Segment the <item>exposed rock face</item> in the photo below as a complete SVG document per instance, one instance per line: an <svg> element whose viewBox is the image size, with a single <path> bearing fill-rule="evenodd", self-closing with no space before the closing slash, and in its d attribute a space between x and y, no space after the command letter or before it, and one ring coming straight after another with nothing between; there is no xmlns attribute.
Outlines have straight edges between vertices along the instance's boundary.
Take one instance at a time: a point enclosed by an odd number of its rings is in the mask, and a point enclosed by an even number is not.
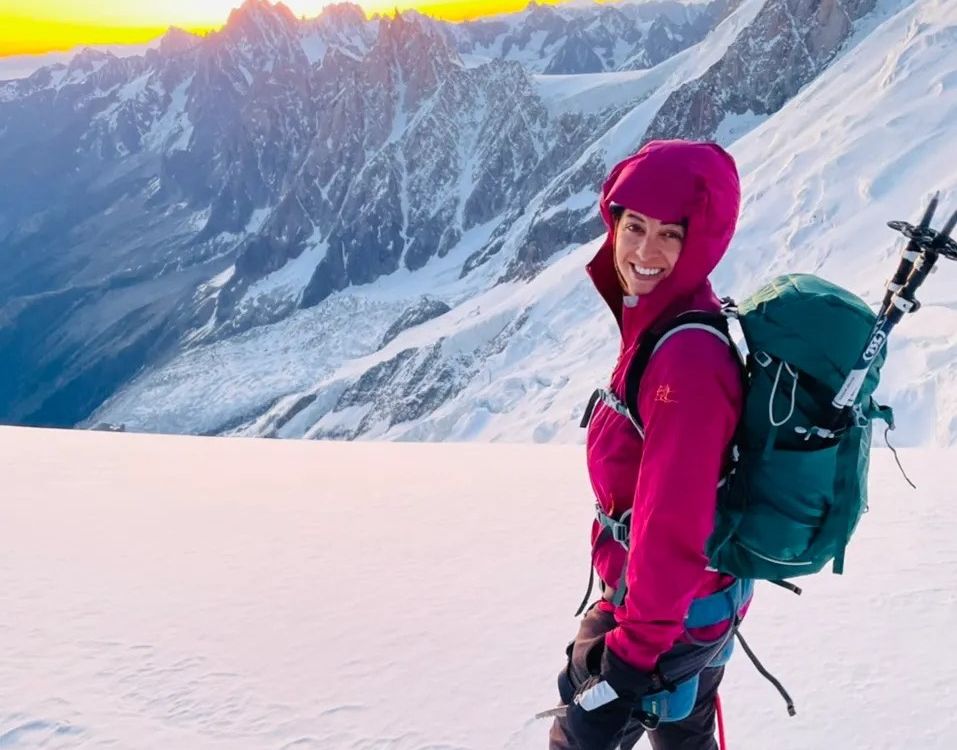
<svg viewBox="0 0 957 750"><path fill-rule="evenodd" d="M774 113L825 68L847 39L852 23L874 8L875 0L769 0L751 26L736 41L725 56L702 77L675 91L660 110L646 133L646 139L678 136L694 139L711 139L726 116L747 114L764 115Z"/></svg>
<svg viewBox="0 0 957 750"><path fill-rule="evenodd" d="M201 38L176 27L171 27L161 40L158 50L158 55L166 57L171 57L187 53L202 42Z"/></svg>
<svg viewBox="0 0 957 750"><path fill-rule="evenodd" d="M582 33L574 32L569 36L549 63L544 72L548 74L566 74L602 72L606 67L602 59Z"/></svg>
<svg viewBox="0 0 957 750"><path fill-rule="evenodd" d="M353 439L374 430L382 430L398 424L410 424L433 412L466 388L486 360L504 350L510 340L528 323L529 311L525 311L517 317L504 323L488 341L467 352L452 346L447 352L444 338L427 347L403 350L394 357L367 370L357 381L346 388L326 415L334 426L326 427L321 423L311 431L310 437L325 439ZM348 420L348 427L336 422L336 414L361 412L361 418Z"/></svg>
<svg viewBox="0 0 957 750"><path fill-rule="evenodd" d="M416 326L445 314L451 311L451 307L443 301L426 297L417 305L406 310L386 332L383 337L380 348L385 346L403 331Z"/></svg>
<svg viewBox="0 0 957 750"><path fill-rule="evenodd" d="M483 57L513 60L522 63L528 70L550 74L576 74L650 67L699 41L726 16L739 0L715 0L707 5L687 6L677 2L659 2L587 7L540 5L531 2L525 12L507 19L480 20L453 26L446 32L460 52Z"/></svg>

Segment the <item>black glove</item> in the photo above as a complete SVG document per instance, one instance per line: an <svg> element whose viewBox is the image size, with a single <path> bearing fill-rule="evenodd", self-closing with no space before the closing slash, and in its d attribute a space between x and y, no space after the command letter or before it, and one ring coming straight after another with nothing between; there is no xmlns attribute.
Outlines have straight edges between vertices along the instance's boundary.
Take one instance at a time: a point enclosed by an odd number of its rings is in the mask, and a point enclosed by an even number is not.
<svg viewBox="0 0 957 750"><path fill-rule="evenodd" d="M580 686L568 706L566 717L566 729L572 740L583 750L610 750L615 747L623 732L640 708L639 704L642 697L653 690L653 681L651 675L642 672L627 664L604 646L603 640L599 674L588 677ZM595 655L593 649L588 656Z"/></svg>
<svg viewBox="0 0 957 750"><path fill-rule="evenodd" d="M567 662L565 667L558 676L558 688L562 703L567 704L571 703L575 694L588 677L600 674L602 656L604 649L604 631L584 638L580 632L579 637L569 643L566 649Z"/></svg>

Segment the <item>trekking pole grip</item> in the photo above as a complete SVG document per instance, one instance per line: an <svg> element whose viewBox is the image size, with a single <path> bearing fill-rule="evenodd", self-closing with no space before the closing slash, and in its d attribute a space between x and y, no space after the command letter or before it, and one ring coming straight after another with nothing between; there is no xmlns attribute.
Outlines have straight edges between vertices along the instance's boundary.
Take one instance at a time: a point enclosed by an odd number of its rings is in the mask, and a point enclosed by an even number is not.
<svg viewBox="0 0 957 750"><path fill-rule="evenodd" d="M888 226L905 235L910 241L902 254L902 259L888 289L881 311L858 359L832 403L836 412L830 426L831 431L837 430L846 422L849 412L854 406L872 365L886 345L891 332L907 313L914 312L921 306L914 295L930 273L941 255L948 259L957 260L957 243L949 236L957 224L957 211L953 214L940 231L930 229L930 222L939 200L936 194L925 211L921 222L917 227L901 221L889 222Z"/></svg>

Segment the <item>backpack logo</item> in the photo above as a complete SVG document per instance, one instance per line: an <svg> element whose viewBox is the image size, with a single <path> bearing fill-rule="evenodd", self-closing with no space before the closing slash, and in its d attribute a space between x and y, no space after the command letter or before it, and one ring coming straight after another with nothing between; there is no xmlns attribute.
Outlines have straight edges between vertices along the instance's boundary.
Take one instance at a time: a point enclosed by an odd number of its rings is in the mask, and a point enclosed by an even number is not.
<svg viewBox="0 0 957 750"><path fill-rule="evenodd" d="M678 403L673 399L671 397L673 392L669 384L658 387L655 398L655 402L660 403L667 404Z"/></svg>
<svg viewBox="0 0 957 750"><path fill-rule="evenodd" d="M887 334L883 331L878 331L873 337L864 354L864 360L868 362L872 361L878 354L881 350L887 339Z"/></svg>

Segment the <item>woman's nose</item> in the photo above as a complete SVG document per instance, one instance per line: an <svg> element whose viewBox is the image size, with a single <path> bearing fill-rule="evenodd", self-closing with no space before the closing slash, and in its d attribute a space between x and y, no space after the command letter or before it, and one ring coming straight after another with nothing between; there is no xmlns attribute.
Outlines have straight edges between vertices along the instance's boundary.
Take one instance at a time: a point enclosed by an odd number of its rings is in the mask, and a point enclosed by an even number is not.
<svg viewBox="0 0 957 750"><path fill-rule="evenodd" d="M650 242L647 236L640 239L636 247L636 253L639 259L649 259L654 253L653 243Z"/></svg>

